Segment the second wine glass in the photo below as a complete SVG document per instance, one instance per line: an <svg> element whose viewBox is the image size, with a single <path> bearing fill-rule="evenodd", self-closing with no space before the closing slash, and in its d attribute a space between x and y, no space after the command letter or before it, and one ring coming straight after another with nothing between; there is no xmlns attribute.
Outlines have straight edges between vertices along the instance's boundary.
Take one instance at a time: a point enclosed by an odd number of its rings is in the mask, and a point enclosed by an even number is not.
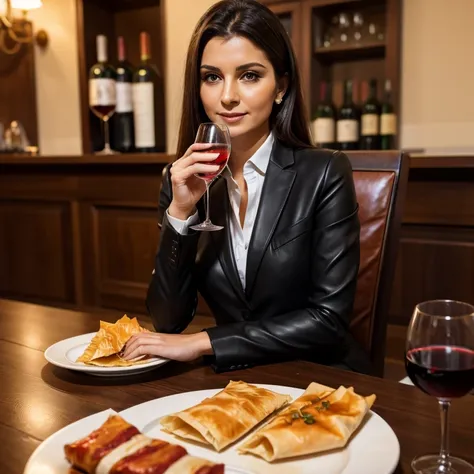
<svg viewBox="0 0 474 474"><path fill-rule="evenodd" d="M209 202L209 187L211 183L223 170L227 164L231 150L231 140L230 133L226 125L211 123L201 123L196 136L195 143L200 143L211 144L211 146L200 152L218 154L217 158L210 162L205 163L215 165L219 165L219 169L211 173L200 173L195 176L204 180L206 184L206 216L205 221L197 225L191 226L192 229L199 231L215 231L223 229L222 226L215 225L210 221Z"/></svg>
<svg viewBox="0 0 474 474"><path fill-rule="evenodd" d="M413 383L424 392L438 399L441 416L441 448L439 454L417 456L410 465L416 474L474 474L474 467L469 463L450 454L448 427L450 400L467 395L474 387L474 307L466 303L448 300L435 300L417 304L408 329L406 345L406 370Z"/></svg>

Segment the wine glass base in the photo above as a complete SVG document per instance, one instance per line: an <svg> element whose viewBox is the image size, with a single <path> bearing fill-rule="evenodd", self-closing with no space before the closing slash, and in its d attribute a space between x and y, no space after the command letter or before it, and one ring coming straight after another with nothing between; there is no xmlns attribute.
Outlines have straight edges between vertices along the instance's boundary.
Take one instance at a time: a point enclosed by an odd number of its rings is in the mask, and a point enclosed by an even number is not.
<svg viewBox="0 0 474 474"><path fill-rule="evenodd" d="M440 459L439 455L425 455L414 458L411 464L413 472L417 474L474 474L474 466L471 464L459 458L452 456L449 457L450 466L445 466L440 464Z"/></svg>
<svg viewBox="0 0 474 474"><path fill-rule="evenodd" d="M201 223L196 225L190 226L191 229L199 231L218 231L223 229L225 227L221 226L215 225L210 222L203 222Z"/></svg>
<svg viewBox="0 0 474 474"><path fill-rule="evenodd" d="M113 155L120 154L120 152L118 152L110 148L103 148L105 149L95 152L96 155Z"/></svg>

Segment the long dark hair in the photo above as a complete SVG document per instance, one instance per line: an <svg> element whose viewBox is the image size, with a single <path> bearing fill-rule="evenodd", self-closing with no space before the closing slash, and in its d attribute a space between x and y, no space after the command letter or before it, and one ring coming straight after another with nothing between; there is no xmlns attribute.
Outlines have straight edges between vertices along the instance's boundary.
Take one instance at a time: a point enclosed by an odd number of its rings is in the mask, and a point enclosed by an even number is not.
<svg viewBox="0 0 474 474"><path fill-rule="evenodd" d="M177 158L181 157L193 142L200 123L209 121L200 98L200 64L205 46L215 36L226 38L234 36L244 37L252 42L266 54L275 71L277 79L288 75L288 88L280 106L274 104L270 119L270 125L275 134L275 138L287 146L295 148L312 147L307 118L301 88L300 76L295 55L289 37L277 16L265 6L254 0L223 0L210 7L199 21L193 33L187 53L184 87L184 94L177 152Z"/></svg>

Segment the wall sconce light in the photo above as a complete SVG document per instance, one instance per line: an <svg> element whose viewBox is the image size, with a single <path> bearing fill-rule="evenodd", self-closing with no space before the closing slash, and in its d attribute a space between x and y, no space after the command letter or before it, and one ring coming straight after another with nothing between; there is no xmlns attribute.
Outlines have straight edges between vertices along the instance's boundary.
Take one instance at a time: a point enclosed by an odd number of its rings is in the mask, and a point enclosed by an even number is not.
<svg viewBox="0 0 474 474"><path fill-rule="evenodd" d="M40 30L34 35L32 25L27 16L29 10L40 8L42 5L42 0L0 0L0 51L10 55L16 54L20 50L22 45L31 43L35 41L42 48L46 47L48 43L48 36L45 30ZM13 17L12 8L22 10L23 13L21 17Z"/></svg>

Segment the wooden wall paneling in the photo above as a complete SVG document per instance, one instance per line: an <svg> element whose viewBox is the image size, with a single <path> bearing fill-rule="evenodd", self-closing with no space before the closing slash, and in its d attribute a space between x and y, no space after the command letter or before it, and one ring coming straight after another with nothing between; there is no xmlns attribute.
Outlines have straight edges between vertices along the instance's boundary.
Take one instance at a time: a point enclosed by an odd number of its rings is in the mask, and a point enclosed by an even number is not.
<svg viewBox="0 0 474 474"><path fill-rule="evenodd" d="M31 145L38 145L37 107L36 100L35 66L34 55L34 45L30 44L25 44L17 54L10 55L0 52L0 123L4 123L5 129L11 121L16 120L20 121L24 126ZM30 29L32 24L28 22Z"/></svg>
<svg viewBox="0 0 474 474"><path fill-rule="evenodd" d="M71 210L68 202L0 200L0 253L2 260L0 267L0 292L6 296L30 298L42 298L60 302L74 302L74 269L72 263L72 241Z"/></svg>
<svg viewBox="0 0 474 474"><path fill-rule="evenodd" d="M395 108L395 112L400 118L401 110L401 68L402 14L403 2L400 0L386 0L386 18L385 22L386 26L386 50L385 73L385 77L391 80L392 88L392 102ZM400 119L397 124L397 143L400 136Z"/></svg>
<svg viewBox="0 0 474 474"><path fill-rule="evenodd" d="M145 208L134 206L123 206L107 203L94 203L90 209L92 213L92 222L94 265L96 276L98 298L102 306L122 308L146 313L145 302L146 292L151 278L159 235L156 217L156 211L155 207Z"/></svg>
<svg viewBox="0 0 474 474"><path fill-rule="evenodd" d="M390 311L390 322L397 324L408 324L414 308L417 303L432 299L454 299L474 303L474 230L465 228L428 226L403 226L401 238Z"/></svg>
<svg viewBox="0 0 474 474"><path fill-rule="evenodd" d="M404 223L433 224L443 225L466 226L474 227L474 184L470 182L448 181L450 182L432 181L413 181L409 183L407 194L407 204L404 219Z"/></svg>

